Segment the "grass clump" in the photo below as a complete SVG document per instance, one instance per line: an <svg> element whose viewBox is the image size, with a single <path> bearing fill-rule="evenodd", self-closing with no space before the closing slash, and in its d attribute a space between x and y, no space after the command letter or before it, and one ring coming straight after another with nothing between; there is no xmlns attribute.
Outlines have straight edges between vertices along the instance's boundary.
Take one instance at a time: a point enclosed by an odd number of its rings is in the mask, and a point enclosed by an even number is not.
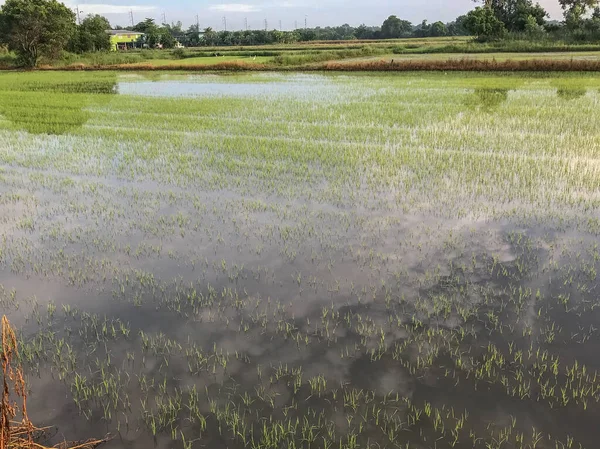
<svg viewBox="0 0 600 449"><path fill-rule="evenodd" d="M18 363L19 354L16 335L6 316L3 316L1 323L2 345L0 356L3 377L0 416L0 449L51 449L37 442L45 435L46 428L38 428L31 423L27 411L27 399L28 395L22 367ZM91 439L84 442L70 443L61 443L52 447L63 449L94 449L107 440L99 440ZM16 402L11 402L11 383L13 392L21 403L20 408ZM14 420L20 414L20 421Z"/></svg>

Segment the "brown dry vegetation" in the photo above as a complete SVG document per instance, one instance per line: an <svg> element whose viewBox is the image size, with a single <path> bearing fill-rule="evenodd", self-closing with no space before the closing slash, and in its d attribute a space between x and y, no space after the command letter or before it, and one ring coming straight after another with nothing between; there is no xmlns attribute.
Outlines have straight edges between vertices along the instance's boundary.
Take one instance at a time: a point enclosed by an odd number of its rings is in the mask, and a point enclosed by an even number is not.
<svg viewBox="0 0 600 449"><path fill-rule="evenodd" d="M39 67L40 70L94 71L97 70L122 71L258 71L273 70L273 67L264 64L248 63L240 61L227 61L214 64L202 64L194 65L180 64L154 65L150 63L134 64L93 65L79 64L74 64L64 67L59 68L50 66Z"/></svg>
<svg viewBox="0 0 600 449"><path fill-rule="evenodd" d="M60 68L48 66L40 67L41 70L93 71L98 70L125 71L293 71L297 70L310 71L335 71L339 72L360 71L380 72L385 71L462 71L501 72L515 71L522 72L591 72L600 71L600 61L594 60L576 60L542 59L520 60L466 59L430 60L369 60L350 62L344 62L332 61L323 63L298 66L287 66L283 67L266 64L249 63L240 61L231 61L214 64L198 65L173 64L161 66L150 64L135 64L101 65L92 66L83 64L76 64Z"/></svg>
<svg viewBox="0 0 600 449"><path fill-rule="evenodd" d="M51 449L36 442L48 429L35 427L29 419L27 412L27 390L22 368L18 363L18 349L16 336L7 318L3 316L1 324L2 344L0 356L3 377L0 410L0 449ZM57 449L91 449L96 447L107 440L99 440L91 439L85 442L69 443L61 443L53 447ZM13 392L21 403L20 407L11 400L11 384ZM15 421L19 410L21 421Z"/></svg>
<svg viewBox="0 0 600 449"><path fill-rule="evenodd" d="M503 71L600 71L600 61L592 60L569 60L547 59L513 60L498 61L494 59L468 59L431 60L410 60L394 61L382 60L360 61L347 63L337 62L327 62L320 66L319 70L334 71Z"/></svg>

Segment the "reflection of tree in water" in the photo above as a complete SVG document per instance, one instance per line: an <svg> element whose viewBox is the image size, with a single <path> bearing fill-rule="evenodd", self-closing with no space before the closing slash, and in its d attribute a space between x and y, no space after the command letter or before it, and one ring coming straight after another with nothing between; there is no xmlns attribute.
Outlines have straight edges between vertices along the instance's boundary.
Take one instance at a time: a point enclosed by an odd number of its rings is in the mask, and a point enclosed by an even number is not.
<svg viewBox="0 0 600 449"><path fill-rule="evenodd" d="M508 93L509 89L503 88L475 88L473 95L469 96L466 102L467 105L475 109L480 109L486 111L490 111L497 108L497 107L508 99Z"/></svg>
<svg viewBox="0 0 600 449"><path fill-rule="evenodd" d="M40 82L26 80L18 85L9 86L4 90L0 89L0 114L5 119L11 122L12 128L38 134L65 134L81 127L88 121L91 115L89 108L107 103L116 91L117 82L116 75L109 75L105 74L96 79L69 75L64 76L73 80L62 80L51 82L44 81Z"/></svg>
<svg viewBox="0 0 600 449"><path fill-rule="evenodd" d="M557 96L562 99L568 101L577 99L582 97L586 95L587 90L582 87L559 87L557 90Z"/></svg>

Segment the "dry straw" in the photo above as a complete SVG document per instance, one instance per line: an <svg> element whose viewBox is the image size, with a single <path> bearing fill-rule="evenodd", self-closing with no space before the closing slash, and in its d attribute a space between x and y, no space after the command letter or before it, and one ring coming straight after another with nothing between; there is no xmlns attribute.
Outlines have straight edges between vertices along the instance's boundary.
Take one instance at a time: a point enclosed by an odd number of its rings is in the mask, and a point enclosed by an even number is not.
<svg viewBox="0 0 600 449"><path fill-rule="evenodd" d="M18 360L18 348L15 333L6 316L3 316L1 324L2 342L2 350L0 357L3 377L0 416L0 449L52 449L36 442L47 432L48 428L38 428L32 424L27 413L27 390L22 368L15 360ZM52 446L56 449L92 449L107 441L91 439L86 441L70 443L65 442ZM22 421L16 421L18 406L16 402L11 401L11 386L16 398L21 401L20 413Z"/></svg>

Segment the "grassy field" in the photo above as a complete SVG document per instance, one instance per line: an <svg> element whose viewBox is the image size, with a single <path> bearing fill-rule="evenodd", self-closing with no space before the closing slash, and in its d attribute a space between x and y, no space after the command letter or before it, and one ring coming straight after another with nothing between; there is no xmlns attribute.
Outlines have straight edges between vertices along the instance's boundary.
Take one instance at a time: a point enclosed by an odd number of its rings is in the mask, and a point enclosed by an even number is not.
<svg viewBox="0 0 600 449"><path fill-rule="evenodd" d="M37 425L59 426L51 443L113 434L106 448L249 448L556 449L596 447L600 414L600 308L598 283L600 218L600 78L590 74L339 74L271 73L200 75L186 73L32 72L0 74L0 308L19 330L20 355L30 388L29 415Z"/></svg>
<svg viewBox="0 0 600 449"><path fill-rule="evenodd" d="M600 51L584 51L580 52L538 52L508 53L503 52L483 53L443 53L397 54L390 53L376 56L372 56L361 58L355 58L344 60L345 63L353 63L357 61L374 60L400 61L407 60L443 60L443 61L455 59L495 60L499 61L514 60L546 60L550 59L555 60L593 60L595 61L600 59Z"/></svg>
<svg viewBox="0 0 600 449"><path fill-rule="evenodd" d="M354 41L301 42L288 44L253 46L202 47L179 50L144 50L124 52L98 52L79 55L67 53L58 61L41 61L41 68L94 68L113 69L125 66L164 67L172 65L177 67L188 66L201 68L205 66L227 63L246 64L262 64L273 70L306 68L316 64L341 61L355 63L367 60L424 61L443 61L451 59L489 60L504 61L509 60L518 61L527 60L538 61L597 60L600 53L600 44L569 44L558 41L538 41L511 40L489 43L479 43L468 37L443 37L437 38ZM0 54L0 68L9 69L17 67L17 60L14 54Z"/></svg>
<svg viewBox="0 0 600 449"><path fill-rule="evenodd" d="M150 64L159 66L178 65L211 65L217 63L236 61L234 62L243 62L260 64L269 62L272 58L259 56L255 57L245 56L223 56L221 57L193 57L180 60L166 59L160 59L152 60Z"/></svg>

